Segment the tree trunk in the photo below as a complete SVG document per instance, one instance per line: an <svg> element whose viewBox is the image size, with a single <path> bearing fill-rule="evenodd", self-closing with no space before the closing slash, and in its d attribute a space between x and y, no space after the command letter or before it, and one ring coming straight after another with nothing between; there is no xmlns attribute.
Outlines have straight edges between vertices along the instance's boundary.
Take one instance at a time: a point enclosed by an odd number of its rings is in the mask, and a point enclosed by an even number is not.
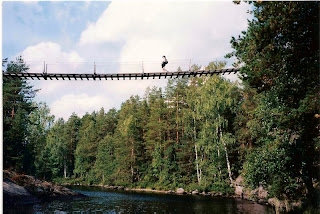
<svg viewBox="0 0 320 214"><path fill-rule="evenodd" d="M220 120L220 115L218 115L219 119L220 136L221 141L222 140L224 147L226 155L226 159L228 171L230 182L231 180L231 184L233 183L231 169L229 160L228 155L226 144L222 137L222 132Z"/></svg>
<svg viewBox="0 0 320 214"><path fill-rule="evenodd" d="M221 173L221 168L219 162L218 163L219 177L221 176L222 172ZM220 158L220 153L219 146L217 143L217 150L218 158ZM219 131L218 126L217 128L216 126L216 131L218 137Z"/></svg>
<svg viewBox="0 0 320 214"><path fill-rule="evenodd" d="M67 178L67 172L66 161L64 159L64 178Z"/></svg>
<svg viewBox="0 0 320 214"><path fill-rule="evenodd" d="M134 180L134 176L133 163L133 157L134 151L133 144L132 142L131 156L131 167L130 165L131 169L132 181L132 184Z"/></svg>
<svg viewBox="0 0 320 214"><path fill-rule="evenodd" d="M179 126L178 122L179 118L179 104L178 95L178 91L176 95L176 101L177 99L176 104L177 111L176 109L177 113L176 111L177 116L176 121L176 142L178 145L179 141Z"/></svg>
<svg viewBox="0 0 320 214"><path fill-rule="evenodd" d="M199 170L198 155L197 151L196 136L196 131L195 122L195 118L193 118L194 122L194 127L193 125L194 131L194 139L195 149L196 159L196 163L197 175L198 183L200 186L201 182L201 175L200 173L201 169Z"/></svg>
<svg viewBox="0 0 320 214"><path fill-rule="evenodd" d="M196 159L196 163L197 177L198 183L200 186L201 182L199 170L198 161L197 146L195 142L195 149Z"/></svg>

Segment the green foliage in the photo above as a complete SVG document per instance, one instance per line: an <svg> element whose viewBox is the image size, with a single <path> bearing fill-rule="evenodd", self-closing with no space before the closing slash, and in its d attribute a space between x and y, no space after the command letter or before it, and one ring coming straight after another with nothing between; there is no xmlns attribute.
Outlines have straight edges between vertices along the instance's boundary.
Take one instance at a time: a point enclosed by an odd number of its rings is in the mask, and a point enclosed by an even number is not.
<svg viewBox="0 0 320 214"><path fill-rule="evenodd" d="M258 182L262 182L268 187L272 194L279 197L298 198L303 194L309 198L315 200L312 179L320 180L315 166L319 163L319 151L314 140L319 134L319 121L315 116L318 111L318 106L314 103L319 101L319 2L251 2L253 6L250 12L254 17L248 24L248 29L237 38L232 37L231 44L235 50L227 57L236 56L238 65L242 65L240 70L245 88L244 99L236 120L238 129L238 139L244 147L245 141L249 142L249 148L256 147L253 151L249 151L248 158L244 169L246 181L254 187L258 187ZM252 98L248 97L251 93Z"/></svg>
<svg viewBox="0 0 320 214"><path fill-rule="evenodd" d="M46 103L41 102L38 104L33 102L33 106L35 109L29 116L30 123L28 129L29 135L25 139L29 142L28 146L31 154L28 158L28 162L34 163L29 165L34 166L34 169L32 173L34 173L39 176L43 176L47 171L42 171L43 167L42 166L46 160L44 160L42 155L43 149L46 145L46 140L49 132L54 122L54 116L50 115L50 110Z"/></svg>
<svg viewBox="0 0 320 214"><path fill-rule="evenodd" d="M112 185L115 183L115 179L114 174L117 166L116 166L114 153L115 151L115 147L114 142L111 135L107 135L104 139L99 142L97 157L96 163L95 164L95 168L97 171L96 177L100 180L101 180L103 184L107 184Z"/></svg>
<svg viewBox="0 0 320 214"><path fill-rule="evenodd" d="M65 124L64 120L60 118L57 121L49 132L47 138L47 142L45 147L40 158L42 161L43 166L44 170L47 170L44 176L47 177L58 177L63 176L64 169L65 171L66 169L66 145L64 142L64 124Z"/></svg>
<svg viewBox="0 0 320 214"><path fill-rule="evenodd" d="M32 100L34 97L36 92L25 80L7 77L3 77L3 132L4 154L3 160L4 168L11 168L18 171L33 172L32 165L29 164L29 158L32 158L32 153L27 136L30 136L28 126L29 122L29 116L35 108L32 105ZM28 71L28 67L20 57L17 61L6 64L6 72L11 73L13 72L20 73Z"/></svg>
<svg viewBox="0 0 320 214"><path fill-rule="evenodd" d="M288 169L291 159L287 152L285 148L279 148L275 146L271 147L267 146L256 149L249 154L248 153L247 161L244 165L243 174L246 178L247 184L253 189L256 187L261 185L268 189L271 197L283 198L283 192L289 195L295 194L298 188L298 184Z"/></svg>

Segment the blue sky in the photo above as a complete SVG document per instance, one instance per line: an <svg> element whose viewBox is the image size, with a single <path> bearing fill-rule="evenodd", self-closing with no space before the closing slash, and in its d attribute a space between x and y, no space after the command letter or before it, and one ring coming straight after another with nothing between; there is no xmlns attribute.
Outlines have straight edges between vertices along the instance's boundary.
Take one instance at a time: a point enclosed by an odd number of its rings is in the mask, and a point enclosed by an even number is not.
<svg viewBox="0 0 320 214"><path fill-rule="evenodd" d="M95 22L101 14L108 6L111 2L38 2L28 2L4 1L3 6L3 57L13 57L19 52L31 45L34 45L40 42L46 41L50 41L61 44L64 49L69 49L74 47L74 41L79 40L80 34L87 26L91 22Z"/></svg>
<svg viewBox="0 0 320 214"><path fill-rule="evenodd" d="M250 8L247 4L236 5L231 2L203 2L189 1L185 2L171 1L120 1L106 2L94 1L92 2L3 2L3 34L2 49L3 57L14 58L20 54L29 66L31 72L42 72L44 60L48 65L48 72L65 73L83 73L93 72L93 62L97 63L97 73L136 72L142 72L142 61L146 72L156 72L161 71L161 56L166 55L169 62L167 69L174 72L179 65L183 70L188 68L190 60L192 64L205 65L214 60L225 60L224 55L232 51L230 43L231 36L236 36L247 28L247 20L251 16L245 12ZM144 96L145 88L154 86L161 87L166 85L166 80L108 81L39 81L35 80L29 82L37 89L41 89L35 98L36 102L46 102L55 116L67 119L74 112L81 116L88 112L96 111L103 107L107 110L114 107L119 109L122 103L132 95ZM237 80L236 75L229 75L228 79ZM230 67L234 59L230 59L227 63Z"/></svg>

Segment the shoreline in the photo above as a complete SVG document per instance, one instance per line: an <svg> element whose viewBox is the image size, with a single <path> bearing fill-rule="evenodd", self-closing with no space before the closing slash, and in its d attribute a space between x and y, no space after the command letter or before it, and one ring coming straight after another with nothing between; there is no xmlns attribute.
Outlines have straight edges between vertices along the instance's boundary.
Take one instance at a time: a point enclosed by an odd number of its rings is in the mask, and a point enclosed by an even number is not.
<svg viewBox="0 0 320 214"><path fill-rule="evenodd" d="M250 199L245 197L241 197L240 195L234 194L225 194L221 192L208 192L188 191L183 191L183 193L180 193L176 191L172 190L161 190L146 188L132 188L120 186L99 185L76 184L64 183L58 185L67 186L74 186L93 187L97 187L112 190L117 190L131 192L140 192L149 193L162 194L181 195L202 196L208 197L212 197L229 198L240 199L257 203L263 205L269 206L274 208L274 206L266 201L260 200L262 199L256 200L254 198Z"/></svg>
<svg viewBox="0 0 320 214"><path fill-rule="evenodd" d="M286 213L293 212L295 213L301 211L302 207L302 201L297 200L299 201L280 200L276 198L268 198L265 190L261 187L254 190L245 190L244 187L238 184L235 185L235 190L233 194L226 194L219 192L201 192L201 193L196 190L192 191L187 191L179 192L177 191L182 188L180 188L175 191L173 190L159 190L147 188L132 188L121 186L98 185L78 184L63 183L58 185L67 186L76 186L91 187L95 187L113 190L117 190L131 192L153 193L156 194L181 195L200 196L211 197L228 198L239 199L263 205L270 207L274 209L275 213L281 213L285 212ZM241 191L238 191L240 187Z"/></svg>

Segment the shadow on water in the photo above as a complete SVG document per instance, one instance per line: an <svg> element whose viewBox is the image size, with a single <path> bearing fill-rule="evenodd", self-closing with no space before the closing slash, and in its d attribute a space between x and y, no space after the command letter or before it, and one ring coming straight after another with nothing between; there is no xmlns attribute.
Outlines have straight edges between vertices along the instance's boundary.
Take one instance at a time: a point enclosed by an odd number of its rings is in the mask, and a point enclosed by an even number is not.
<svg viewBox="0 0 320 214"><path fill-rule="evenodd" d="M151 193L140 193L128 191L112 190L96 187L68 187L88 196L87 198L80 198L72 200L56 200L22 208L17 207L6 211L9 213L180 213L184 214L191 213L215 213L219 214L248 213L260 214L269 213L274 213L273 209L267 206L240 199L227 198L211 197L184 195L175 195Z"/></svg>

